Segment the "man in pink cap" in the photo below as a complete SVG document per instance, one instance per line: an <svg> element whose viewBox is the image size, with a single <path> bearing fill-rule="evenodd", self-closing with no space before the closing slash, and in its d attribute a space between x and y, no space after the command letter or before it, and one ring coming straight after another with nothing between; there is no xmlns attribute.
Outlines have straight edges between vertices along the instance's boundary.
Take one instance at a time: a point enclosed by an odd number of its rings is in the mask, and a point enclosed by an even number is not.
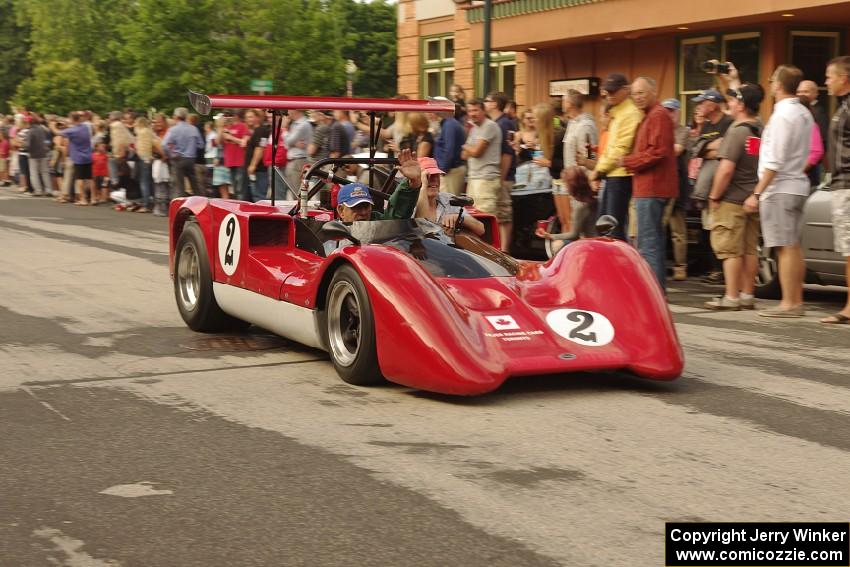
<svg viewBox="0 0 850 567"><path fill-rule="evenodd" d="M441 179L446 173L439 168L436 159L429 157L419 157L418 161L422 172L422 185L425 190L420 191L415 214L415 218L423 218L440 225L450 232L455 229L460 211L460 207L450 205L450 200L455 195L445 192L440 192ZM464 215L462 218L463 228L481 237L486 230L482 222L469 215Z"/></svg>

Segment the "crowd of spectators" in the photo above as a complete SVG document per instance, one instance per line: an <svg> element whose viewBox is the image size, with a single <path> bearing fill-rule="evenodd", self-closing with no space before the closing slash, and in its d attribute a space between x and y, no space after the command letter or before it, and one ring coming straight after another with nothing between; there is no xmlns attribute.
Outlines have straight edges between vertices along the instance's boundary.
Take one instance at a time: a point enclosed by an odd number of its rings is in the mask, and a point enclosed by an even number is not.
<svg viewBox="0 0 850 567"><path fill-rule="evenodd" d="M832 178L836 249L847 257L850 282L850 57L839 57L827 64L827 90L839 99L838 111L831 121L818 97L818 86L794 66L780 65L769 79L774 111L766 125L758 116L766 91L758 84L742 83L733 63L711 62L718 85L694 98L695 112L682 124L679 99L659 100L655 79L612 73L604 79L597 120L585 110L587 96L571 89L558 103L542 102L517 112L516 104L498 91L470 100L458 84L449 90L455 112L436 113L398 112L384 118L377 149L391 155L412 151L426 171L441 173L428 180L421 204L438 217L441 195L470 195L479 209L497 217L503 249L518 256L546 239L553 241L551 253L579 238L595 236L594 220L604 214L618 221L610 236L632 243L647 262L662 289L667 283L667 228L673 243L673 280L687 279L686 211L700 209L717 264L707 281L724 282L725 294L705 304L711 310L753 309L758 239L777 250L782 296L779 306L759 312L768 317L798 317L804 314L802 291L804 268L800 244L802 209L813 187L829 172ZM165 215L170 199L187 193L252 201L269 198L271 162L280 168L276 197L295 197L305 165L323 158L355 155L369 150L369 117L358 112L293 110L284 117L280 131L272 134L267 113L256 109L223 112L204 124L182 107L171 116L113 112L104 119L85 110L58 117L20 109L0 122L0 183L24 193L79 205L115 204L116 209ZM823 323L850 322L849 305ZM538 223L550 217L558 221L562 232L550 233ZM368 179L358 167L344 170L358 182ZM270 155L274 136L280 137L278 155Z"/></svg>

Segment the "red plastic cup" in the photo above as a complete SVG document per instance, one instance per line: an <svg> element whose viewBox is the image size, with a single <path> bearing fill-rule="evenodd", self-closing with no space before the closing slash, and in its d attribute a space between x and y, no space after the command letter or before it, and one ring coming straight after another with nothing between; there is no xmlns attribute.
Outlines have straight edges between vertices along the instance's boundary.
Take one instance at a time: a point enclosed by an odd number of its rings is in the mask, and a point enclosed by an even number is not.
<svg viewBox="0 0 850 567"><path fill-rule="evenodd" d="M547 218L542 220L538 220L536 224L537 228L537 229L541 229L545 231L548 231L548 229L550 222Z"/></svg>

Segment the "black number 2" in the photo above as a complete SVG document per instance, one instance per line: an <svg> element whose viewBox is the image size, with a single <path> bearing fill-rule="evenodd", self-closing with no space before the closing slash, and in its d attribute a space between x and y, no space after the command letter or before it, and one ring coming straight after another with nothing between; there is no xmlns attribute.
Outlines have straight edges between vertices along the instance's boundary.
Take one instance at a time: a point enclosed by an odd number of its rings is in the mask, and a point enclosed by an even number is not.
<svg viewBox="0 0 850 567"><path fill-rule="evenodd" d="M583 333L582 331L591 326L595 322L592 314L580 311L575 311L567 314L567 319L572 322L579 324L569 332L569 338L573 338L588 342L597 342L597 337L595 332Z"/></svg>
<svg viewBox="0 0 850 567"><path fill-rule="evenodd" d="M226 234L229 238L226 249L225 254L225 265L233 265L233 260L234 252L231 248L236 229L236 220L233 216L227 221L226 228Z"/></svg>

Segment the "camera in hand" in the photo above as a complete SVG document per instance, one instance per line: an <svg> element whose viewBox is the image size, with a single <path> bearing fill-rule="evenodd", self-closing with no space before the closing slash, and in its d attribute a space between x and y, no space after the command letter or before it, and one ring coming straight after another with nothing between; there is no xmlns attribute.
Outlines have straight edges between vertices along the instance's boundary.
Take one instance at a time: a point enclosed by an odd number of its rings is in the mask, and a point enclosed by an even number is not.
<svg viewBox="0 0 850 567"><path fill-rule="evenodd" d="M729 63L717 63L713 61L705 61L701 67L703 71L707 73L728 74L730 70L730 66Z"/></svg>

